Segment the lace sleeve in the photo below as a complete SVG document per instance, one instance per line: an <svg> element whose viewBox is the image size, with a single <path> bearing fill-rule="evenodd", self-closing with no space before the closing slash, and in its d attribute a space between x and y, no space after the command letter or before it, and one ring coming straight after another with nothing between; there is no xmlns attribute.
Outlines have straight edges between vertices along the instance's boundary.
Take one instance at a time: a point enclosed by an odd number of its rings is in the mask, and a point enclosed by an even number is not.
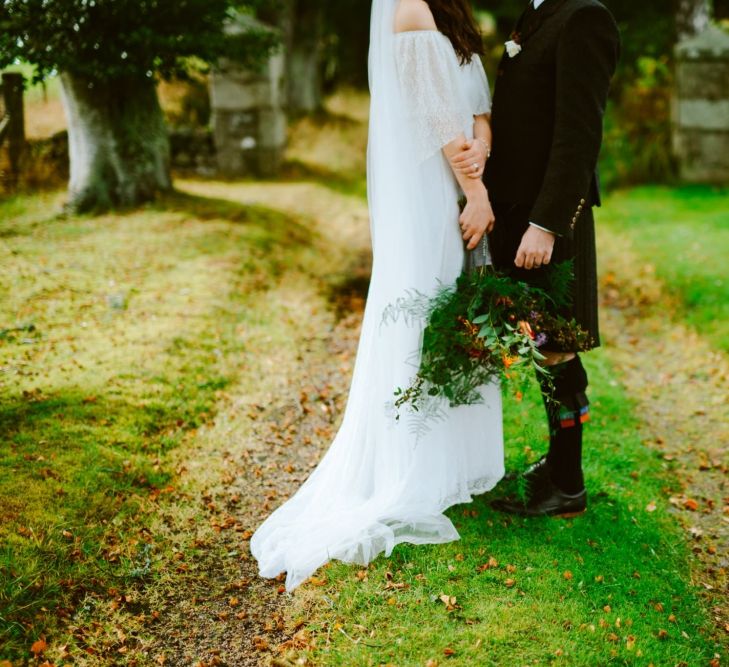
<svg viewBox="0 0 729 667"><path fill-rule="evenodd" d="M474 55L471 62L464 66L467 71L469 90L469 100L473 115L480 115L490 113L491 109L491 98L488 79L481 61L478 55Z"/></svg>
<svg viewBox="0 0 729 667"><path fill-rule="evenodd" d="M398 74L406 118L413 134L417 160L423 161L440 150L472 126L474 113L468 99L468 93L463 86L464 76L457 57L447 37L436 31L400 32L396 37L396 53Z"/></svg>

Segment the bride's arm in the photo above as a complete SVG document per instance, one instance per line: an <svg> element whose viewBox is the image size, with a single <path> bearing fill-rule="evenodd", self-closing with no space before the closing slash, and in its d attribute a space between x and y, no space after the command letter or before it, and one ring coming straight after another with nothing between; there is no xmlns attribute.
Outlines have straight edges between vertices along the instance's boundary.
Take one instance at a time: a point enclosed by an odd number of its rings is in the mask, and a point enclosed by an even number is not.
<svg viewBox="0 0 729 667"><path fill-rule="evenodd" d="M460 216L460 224L464 240L468 241L468 249L475 249L485 234L489 234L494 225L495 218L484 183L481 179L470 178L466 173L454 167L452 161L455 156L462 152L462 148L466 140L465 134L461 134L458 138L443 147L443 151L460 186L466 197L467 203Z"/></svg>
<svg viewBox="0 0 729 667"><path fill-rule="evenodd" d="M455 169L451 161L457 155L462 153L466 138L464 133L460 133L454 140L442 146L442 150L446 157L457 180L467 199L467 203L460 217L460 224L464 240L468 241L468 249L475 249L485 233L490 231L494 223L494 217L485 187L480 179L469 178L463 171ZM435 20L427 3L423 0L401 0L395 15L395 33L430 31L437 31ZM424 86L415 99L408 100L416 106L419 101L426 107L429 98L418 100L424 93L447 100L451 91ZM475 136L481 138L490 145L490 129L486 116L475 118L474 130ZM418 75L422 75L415 66L417 59L407 60L406 69L402 74L405 79L417 80ZM480 172L485 158L478 160ZM443 119L429 119L434 123ZM447 108L449 104L442 104L442 108ZM421 86L413 86L417 91ZM482 141L476 141L480 146Z"/></svg>

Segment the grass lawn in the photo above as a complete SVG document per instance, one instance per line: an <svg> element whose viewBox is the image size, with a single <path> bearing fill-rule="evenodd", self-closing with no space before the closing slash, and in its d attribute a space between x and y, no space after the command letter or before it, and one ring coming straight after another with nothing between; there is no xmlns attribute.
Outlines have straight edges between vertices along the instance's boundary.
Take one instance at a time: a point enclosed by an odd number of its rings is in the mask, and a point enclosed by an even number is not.
<svg viewBox="0 0 729 667"><path fill-rule="evenodd" d="M627 236L644 263L655 266L657 275L669 289L675 301L680 318L711 340L718 349L729 352L729 274L727 258L729 254L729 190L697 186L671 189L667 187L643 187L614 193L599 214L599 224Z"/></svg>
<svg viewBox="0 0 729 667"><path fill-rule="evenodd" d="M240 350L250 319L260 318L260 311L249 306L287 269L321 262L312 249L316 236L293 219L271 211L184 195L173 195L158 204L129 213L92 218L54 218L63 198L53 194L13 199L0 205L0 446L0 659L25 656L32 642L72 615L89 594L118 590L149 575L152 548L168 553L173 545L158 545L147 529L153 517L155 498L168 492L174 475L168 454L212 419L220 393L240 371L229 363L231 350Z"/></svg>
<svg viewBox="0 0 729 667"><path fill-rule="evenodd" d="M398 546L391 559L379 559L364 570L335 563L326 569L320 592L306 591L297 598L302 622L313 613L318 622L308 627L319 637L314 662L327 665L585 665L709 665L716 651L706 613L687 575L687 548L673 518L667 515L667 495L672 485L657 455L642 444L637 422L630 416L631 407L603 353L595 353L588 359L592 380L593 422L587 433L586 474L591 495L589 514L573 521L510 519L491 510L485 496L448 512L463 538L459 542L437 547ZM520 403L505 401L509 464L521 467L527 454L545 448L540 399L533 394Z"/></svg>
<svg viewBox="0 0 729 667"><path fill-rule="evenodd" d="M298 272L333 281L345 255L362 244L342 235L343 226L328 205L319 205L321 220L306 220L296 211L314 191L280 183L270 199L274 210L233 202L237 184L188 182L183 193L135 211L96 218L54 218L62 197L54 193L11 199L0 204L0 503L0 659L27 659L32 642L74 622L92 594L116 595L130 585L148 585L157 578L156 562L173 560L172 545L150 532L157 498L163 498L176 483L175 463L215 415L227 388L244 374L246 332L251 323L276 322L278 305L265 300L272 283ZM292 639L282 652L321 665L687 665L709 665L722 648L689 571L689 549L668 502L679 483L657 452L646 445L638 417L606 350L589 355L593 408L585 454L592 509L574 521L510 519L491 511L485 497L450 511L463 540L439 547L397 547L391 559L379 559L366 570L334 563L290 599L280 595ZM680 314L719 345L728 334L718 321L726 291L721 249L726 248L725 195L708 190L644 188L615 194L602 213L601 222L629 238L635 251L675 290ZM521 467L546 447L541 404L534 392L521 402L505 401L509 465ZM702 232L690 261L685 241L700 219ZM121 652L114 658L87 658L89 664L125 664ZM304 296L288 328L312 306ZM336 183L333 190L360 193L356 184ZM272 356L264 367L284 374ZM169 568L163 574L171 587L177 575ZM348 216L346 196L336 216ZM705 291L690 290L702 279ZM306 363L305 347L296 354Z"/></svg>

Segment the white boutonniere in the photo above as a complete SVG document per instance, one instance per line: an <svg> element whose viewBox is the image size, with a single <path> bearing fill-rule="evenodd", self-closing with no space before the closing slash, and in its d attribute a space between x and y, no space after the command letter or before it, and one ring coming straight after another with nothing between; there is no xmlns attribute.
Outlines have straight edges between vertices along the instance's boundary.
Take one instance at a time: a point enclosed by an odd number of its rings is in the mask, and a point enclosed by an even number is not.
<svg viewBox="0 0 729 667"><path fill-rule="evenodd" d="M505 45L507 53L510 58L513 58L519 54L522 50L522 46L516 41L512 39L506 42Z"/></svg>

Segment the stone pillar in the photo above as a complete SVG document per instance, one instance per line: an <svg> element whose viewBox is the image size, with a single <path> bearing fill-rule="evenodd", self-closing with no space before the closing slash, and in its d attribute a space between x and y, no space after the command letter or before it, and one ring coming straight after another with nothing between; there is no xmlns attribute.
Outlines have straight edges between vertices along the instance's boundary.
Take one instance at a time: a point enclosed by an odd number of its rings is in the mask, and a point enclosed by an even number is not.
<svg viewBox="0 0 729 667"><path fill-rule="evenodd" d="M673 106L673 139L674 151L679 161L681 179L686 182L728 184L729 180L729 35L715 26L709 26L705 31L678 44L676 48L676 82Z"/></svg>
<svg viewBox="0 0 729 667"><path fill-rule="evenodd" d="M287 133L284 86L285 62L283 54L272 55L261 70L247 70L229 63L211 75L211 101L214 135L219 169L224 175L271 177L277 173L283 160Z"/></svg>

